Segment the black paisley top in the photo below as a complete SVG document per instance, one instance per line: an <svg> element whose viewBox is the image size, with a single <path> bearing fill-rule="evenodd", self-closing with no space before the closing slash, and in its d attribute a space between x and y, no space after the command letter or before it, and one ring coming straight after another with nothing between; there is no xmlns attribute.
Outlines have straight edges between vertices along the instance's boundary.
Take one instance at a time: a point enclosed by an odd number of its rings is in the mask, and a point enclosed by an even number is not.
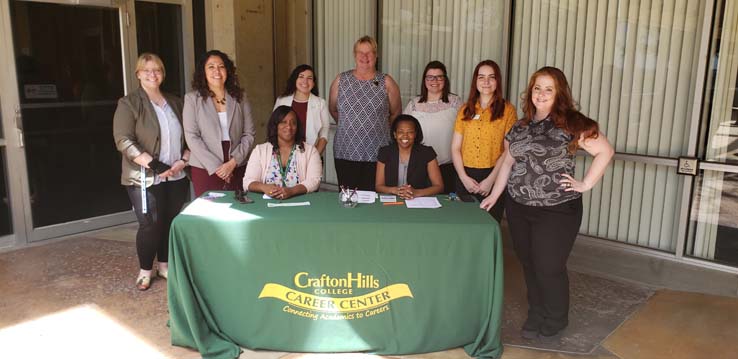
<svg viewBox="0 0 738 359"><path fill-rule="evenodd" d="M531 206L554 206L581 197L581 193L575 191L565 192L559 181L563 178L561 174L568 174L574 177L575 165L574 155L569 154L567 147L574 137L561 129L556 127L551 119L548 117L539 121L531 121L526 127L521 121L517 121L505 137L509 144L510 155L515 159L508 182L507 189L508 195L518 203Z"/></svg>

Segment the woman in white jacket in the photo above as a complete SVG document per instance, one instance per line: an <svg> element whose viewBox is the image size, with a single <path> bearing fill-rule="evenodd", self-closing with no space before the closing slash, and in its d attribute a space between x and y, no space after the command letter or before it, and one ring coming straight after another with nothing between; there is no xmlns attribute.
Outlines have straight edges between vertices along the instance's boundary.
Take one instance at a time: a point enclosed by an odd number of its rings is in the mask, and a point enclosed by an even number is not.
<svg viewBox="0 0 738 359"><path fill-rule="evenodd" d="M326 101L322 98L318 96L318 88L316 84L317 80L313 68L308 65L304 64L296 67L292 72L287 82L285 90L275 102L274 109L280 106L290 106L297 115L301 125L301 130L307 143L314 146L321 155L323 155L328 140L329 122L329 111Z"/></svg>

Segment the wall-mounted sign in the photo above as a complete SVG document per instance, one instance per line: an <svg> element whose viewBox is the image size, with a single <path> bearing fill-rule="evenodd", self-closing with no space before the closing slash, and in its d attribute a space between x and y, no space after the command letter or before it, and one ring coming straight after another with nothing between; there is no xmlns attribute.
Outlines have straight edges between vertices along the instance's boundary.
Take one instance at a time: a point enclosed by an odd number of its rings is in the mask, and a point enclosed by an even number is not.
<svg viewBox="0 0 738 359"><path fill-rule="evenodd" d="M677 170L678 174L696 176L698 169L698 159L689 157L680 157L678 160L678 165Z"/></svg>
<svg viewBox="0 0 738 359"><path fill-rule="evenodd" d="M55 84L31 84L27 85L24 85L24 94L26 99L57 99L58 97L57 88Z"/></svg>

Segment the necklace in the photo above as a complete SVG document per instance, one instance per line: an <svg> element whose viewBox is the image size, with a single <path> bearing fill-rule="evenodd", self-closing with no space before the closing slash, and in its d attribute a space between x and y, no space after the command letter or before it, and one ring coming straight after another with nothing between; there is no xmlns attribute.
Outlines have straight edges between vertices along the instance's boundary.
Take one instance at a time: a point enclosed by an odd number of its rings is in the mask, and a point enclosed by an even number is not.
<svg viewBox="0 0 738 359"><path fill-rule="evenodd" d="M224 105L226 104L226 100L225 96L219 100L216 96L214 92L210 91L210 95L214 100L217 104Z"/></svg>

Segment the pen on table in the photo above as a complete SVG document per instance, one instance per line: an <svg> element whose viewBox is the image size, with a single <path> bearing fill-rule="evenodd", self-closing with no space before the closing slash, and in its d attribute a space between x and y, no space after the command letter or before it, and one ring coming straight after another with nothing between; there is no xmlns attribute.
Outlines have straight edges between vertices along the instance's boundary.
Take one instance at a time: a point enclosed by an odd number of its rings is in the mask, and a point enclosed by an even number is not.
<svg viewBox="0 0 738 359"><path fill-rule="evenodd" d="M400 205L404 204L404 202L398 201L396 202L384 202L383 205L387 206L396 205Z"/></svg>

